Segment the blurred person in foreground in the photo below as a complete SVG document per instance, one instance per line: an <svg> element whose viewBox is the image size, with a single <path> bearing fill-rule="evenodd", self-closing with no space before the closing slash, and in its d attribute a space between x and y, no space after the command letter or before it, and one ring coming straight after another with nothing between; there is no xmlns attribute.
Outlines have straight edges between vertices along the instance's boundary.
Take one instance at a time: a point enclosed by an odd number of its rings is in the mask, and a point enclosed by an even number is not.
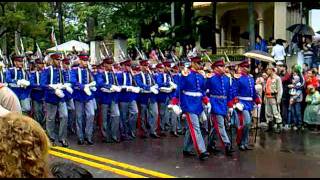
<svg viewBox="0 0 320 180"><path fill-rule="evenodd" d="M49 177L48 161L48 157L49 141L47 136L40 124L31 118L18 113L10 113L5 116L0 118L0 178L45 178Z"/></svg>
<svg viewBox="0 0 320 180"><path fill-rule="evenodd" d="M15 112L22 113L21 106L18 98L16 95L10 88L6 87L6 84L2 83L0 83L0 116L3 116L7 114L12 111L13 112Z"/></svg>

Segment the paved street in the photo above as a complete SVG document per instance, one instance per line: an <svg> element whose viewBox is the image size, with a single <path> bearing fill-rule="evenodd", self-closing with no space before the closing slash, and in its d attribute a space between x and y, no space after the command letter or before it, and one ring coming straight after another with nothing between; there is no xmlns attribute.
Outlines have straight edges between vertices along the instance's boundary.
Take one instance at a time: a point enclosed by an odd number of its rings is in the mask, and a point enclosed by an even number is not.
<svg viewBox="0 0 320 180"><path fill-rule="evenodd" d="M94 146L90 146L86 145L82 146L77 145L75 136L70 138L71 149L109 159L106 163L90 159L87 160L101 164L148 177L157 177L156 172L177 177L201 177L205 178L212 177L320 177L320 134L314 134L306 130L304 133L294 132L287 132L279 135L268 133L261 133L258 137L254 151L239 152L237 148L233 157L226 157L223 155L210 155L209 160L202 162L195 158L184 158L182 155L182 145L183 141L182 137L177 138L173 137L167 137L159 139L137 139L133 141L128 141L117 144L104 144L97 141ZM99 168L95 168L85 165L78 161L77 162L94 174L94 177L126 177L126 175L121 175L112 170L103 170ZM130 168L125 165L119 166L119 162L135 166L148 170L157 171L145 175L142 171L132 170L136 167ZM62 158L51 156L52 161L62 160ZM110 165L110 158L118 163L112 162ZM76 157L84 158L81 155Z"/></svg>

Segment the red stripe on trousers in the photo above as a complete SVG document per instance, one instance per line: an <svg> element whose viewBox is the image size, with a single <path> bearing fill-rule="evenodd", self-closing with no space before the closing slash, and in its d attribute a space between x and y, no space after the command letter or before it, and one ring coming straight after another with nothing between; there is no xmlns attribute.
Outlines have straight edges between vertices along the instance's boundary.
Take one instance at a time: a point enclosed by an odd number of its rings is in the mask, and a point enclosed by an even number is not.
<svg viewBox="0 0 320 180"><path fill-rule="evenodd" d="M189 125L189 129L193 143L196 150L199 155L200 155L201 152L200 151L197 141L195 134L195 131L193 127L189 113L186 113L186 117L188 125Z"/></svg>
<svg viewBox="0 0 320 180"><path fill-rule="evenodd" d="M219 138L220 139L222 148L226 147L225 146L220 133L218 125L218 121L217 116L213 114L211 117L211 119L213 122L212 123L214 124L214 128L216 131Z"/></svg>
<svg viewBox="0 0 320 180"><path fill-rule="evenodd" d="M244 119L243 114L242 112L237 112L238 114L239 122L240 124L238 128L237 126L237 134L236 141L238 145L240 145L243 133L243 127L244 129L243 123Z"/></svg>

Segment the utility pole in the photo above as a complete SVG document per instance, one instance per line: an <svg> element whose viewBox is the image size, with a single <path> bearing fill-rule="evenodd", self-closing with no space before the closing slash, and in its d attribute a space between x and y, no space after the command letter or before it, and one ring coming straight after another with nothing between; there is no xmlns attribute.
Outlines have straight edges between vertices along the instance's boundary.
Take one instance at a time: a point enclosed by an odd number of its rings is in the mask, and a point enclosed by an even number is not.
<svg viewBox="0 0 320 180"><path fill-rule="evenodd" d="M248 49L253 50L255 49L255 37L254 20L254 3L250 1L249 3L248 1L248 9L249 25L249 34L250 48ZM253 59L251 59L251 74L254 74L255 66L255 60Z"/></svg>

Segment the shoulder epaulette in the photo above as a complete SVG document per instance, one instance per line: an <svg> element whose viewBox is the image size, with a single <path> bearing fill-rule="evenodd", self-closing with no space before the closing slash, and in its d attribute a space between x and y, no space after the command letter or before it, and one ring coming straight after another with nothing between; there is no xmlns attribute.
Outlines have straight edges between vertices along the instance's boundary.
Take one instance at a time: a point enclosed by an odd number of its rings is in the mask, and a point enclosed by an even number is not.
<svg viewBox="0 0 320 180"><path fill-rule="evenodd" d="M253 75L251 74L248 75L251 77L253 77Z"/></svg>
<svg viewBox="0 0 320 180"><path fill-rule="evenodd" d="M206 77L206 75L205 71L201 70L198 70L199 75L200 73L205 79Z"/></svg>
<svg viewBox="0 0 320 180"><path fill-rule="evenodd" d="M232 78L231 74L230 73L226 73L225 75L230 78Z"/></svg>
<svg viewBox="0 0 320 180"><path fill-rule="evenodd" d="M78 67L74 67L70 68L76 70Z"/></svg>
<svg viewBox="0 0 320 180"><path fill-rule="evenodd" d="M190 70L188 69L183 69L181 72L182 76L188 76L190 74Z"/></svg>

